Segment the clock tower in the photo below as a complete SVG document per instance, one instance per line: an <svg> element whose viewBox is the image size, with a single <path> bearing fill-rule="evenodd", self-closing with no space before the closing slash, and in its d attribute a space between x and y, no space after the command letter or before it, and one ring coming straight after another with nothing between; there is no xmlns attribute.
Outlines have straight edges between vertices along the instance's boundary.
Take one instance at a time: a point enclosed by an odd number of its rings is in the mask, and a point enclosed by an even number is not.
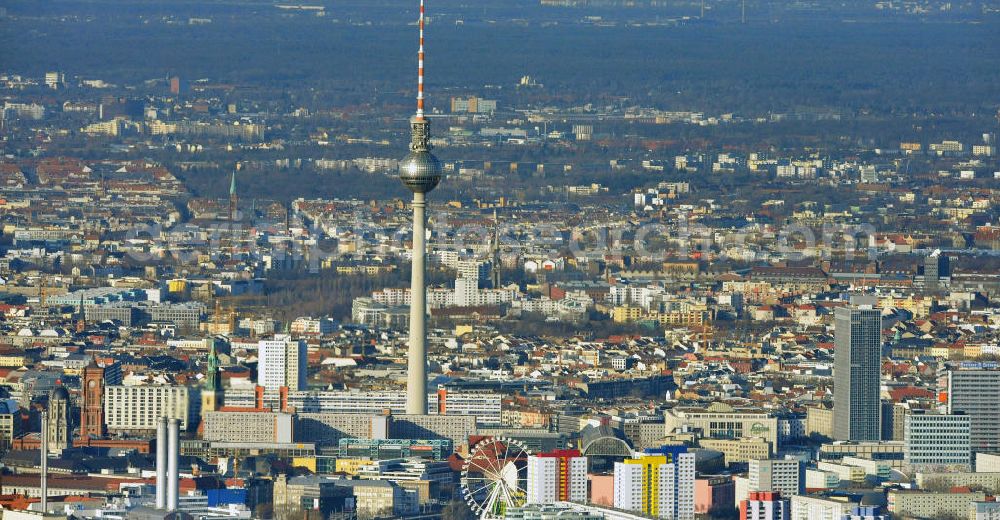
<svg viewBox="0 0 1000 520"><path fill-rule="evenodd" d="M84 371L82 385L82 396L80 430L80 437L90 436L103 437L105 426L103 415L103 394L105 369L92 362Z"/></svg>

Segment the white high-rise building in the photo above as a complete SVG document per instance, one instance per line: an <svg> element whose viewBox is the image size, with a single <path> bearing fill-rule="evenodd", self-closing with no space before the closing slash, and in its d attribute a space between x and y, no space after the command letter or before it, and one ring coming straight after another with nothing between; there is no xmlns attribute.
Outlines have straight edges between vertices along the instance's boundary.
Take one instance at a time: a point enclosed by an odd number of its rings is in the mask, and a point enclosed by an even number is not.
<svg viewBox="0 0 1000 520"><path fill-rule="evenodd" d="M782 499L780 493L770 492L751 492L748 498L740 503L740 516L741 520L790 520L790 507L788 499Z"/></svg>
<svg viewBox="0 0 1000 520"><path fill-rule="evenodd" d="M307 344L301 340L294 340L288 335L276 335L273 340L260 340L258 344L258 384L268 389L277 389L281 387L287 387L291 390L305 390L307 378Z"/></svg>
<svg viewBox="0 0 1000 520"><path fill-rule="evenodd" d="M163 385L136 385L134 386L109 386L104 389L104 418L109 431L117 433L139 433L155 431L159 420L163 417L180 420L180 429L187 430L190 424L189 419L198 414L199 401L191 399L189 388L185 386Z"/></svg>
<svg viewBox="0 0 1000 520"><path fill-rule="evenodd" d="M912 465L949 466L953 465L967 467L971 466L970 433L970 417L963 414L926 414L908 414L905 419L905 448L904 455L906 462Z"/></svg>
<svg viewBox="0 0 1000 520"><path fill-rule="evenodd" d="M639 454L634 458L615 464L614 475L614 507L624 510L638 512L659 518L675 520L691 520L695 519L694 500L695 472L695 454L678 451L671 452Z"/></svg>
<svg viewBox="0 0 1000 520"><path fill-rule="evenodd" d="M613 475L614 477L614 507L628 511L643 511L643 478L645 470L643 466L636 464L615 463Z"/></svg>
<svg viewBox="0 0 1000 520"><path fill-rule="evenodd" d="M551 504L555 502L585 502L587 498L587 459L577 450L557 450L552 452L529 456L527 467L527 504Z"/></svg>
<svg viewBox="0 0 1000 520"><path fill-rule="evenodd" d="M456 278L466 278L475 280L477 284L481 284L490 277L491 263L474 260L459 260L456 265Z"/></svg>
<svg viewBox="0 0 1000 520"><path fill-rule="evenodd" d="M750 460L749 465L748 477L749 481L749 491L778 492L785 498L800 494L804 491L805 479L804 465L798 460Z"/></svg>
<svg viewBox="0 0 1000 520"><path fill-rule="evenodd" d="M479 301L479 297L478 279L463 277L458 277L455 281L455 291L454 302L457 307L467 307L477 305Z"/></svg>

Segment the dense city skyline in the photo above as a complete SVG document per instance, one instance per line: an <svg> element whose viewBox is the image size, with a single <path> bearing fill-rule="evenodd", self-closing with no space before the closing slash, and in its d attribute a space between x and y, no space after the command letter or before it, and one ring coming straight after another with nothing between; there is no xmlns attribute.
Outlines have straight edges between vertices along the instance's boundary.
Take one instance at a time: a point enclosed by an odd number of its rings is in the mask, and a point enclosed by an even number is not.
<svg viewBox="0 0 1000 520"><path fill-rule="evenodd" d="M9 0L0 7L0 511L5 519L369 519L990 520L1000 518L1000 101L1000 5L994 0L843 0L514 0L502 2L395 0L295 3L164 0Z"/></svg>

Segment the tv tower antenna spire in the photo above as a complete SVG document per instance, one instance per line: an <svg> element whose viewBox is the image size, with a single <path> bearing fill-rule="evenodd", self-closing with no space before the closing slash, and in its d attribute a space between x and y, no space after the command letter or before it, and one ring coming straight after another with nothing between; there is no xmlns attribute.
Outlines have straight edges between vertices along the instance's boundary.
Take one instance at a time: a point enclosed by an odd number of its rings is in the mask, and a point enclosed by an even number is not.
<svg viewBox="0 0 1000 520"><path fill-rule="evenodd" d="M425 196L437 186L442 177L442 165L430 151L430 123L424 114L424 35L425 13L424 0L420 0L419 18L418 83L416 115L410 120L411 135L410 152L399 164L399 176L402 183L413 192L413 222L409 334L406 414L423 415L427 414L426 299L425 268L426 238Z"/></svg>
<svg viewBox="0 0 1000 520"><path fill-rule="evenodd" d="M424 59L425 55L424 46L425 10L424 0L421 0L420 3L418 24L419 28L418 68L417 108L415 118L422 120L424 117Z"/></svg>

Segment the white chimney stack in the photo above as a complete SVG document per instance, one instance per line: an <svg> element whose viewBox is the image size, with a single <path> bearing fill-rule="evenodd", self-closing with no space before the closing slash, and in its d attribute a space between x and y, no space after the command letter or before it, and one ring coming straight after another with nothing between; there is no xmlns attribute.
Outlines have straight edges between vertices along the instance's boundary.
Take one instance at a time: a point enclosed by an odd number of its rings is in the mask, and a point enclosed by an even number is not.
<svg viewBox="0 0 1000 520"><path fill-rule="evenodd" d="M48 475L48 465L47 461L49 448L48 429L49 424L47 411L43 411L41 415L41 441L40 452L41 476L40 474L41 509L43 514L47 513L48 497L47 477Z"/></svg>
<svg viewBox="0 0 1000 520"><path fill-rule="evenodd" d="M166 506L167 455L168 444L167 435L167 417L161 417L158 422L157 426L156 449L156 482L155 491L156 495L155 508L162 511Z"/></svg>
<svg viewBox="0 0 1000 520"><path fill-rule="evenodd" d="M178 506L179 476L178 468L179 448L179 426L180 420L173 418L168 421L168 464L167 487L167 511L177 511Z"/></svg>

